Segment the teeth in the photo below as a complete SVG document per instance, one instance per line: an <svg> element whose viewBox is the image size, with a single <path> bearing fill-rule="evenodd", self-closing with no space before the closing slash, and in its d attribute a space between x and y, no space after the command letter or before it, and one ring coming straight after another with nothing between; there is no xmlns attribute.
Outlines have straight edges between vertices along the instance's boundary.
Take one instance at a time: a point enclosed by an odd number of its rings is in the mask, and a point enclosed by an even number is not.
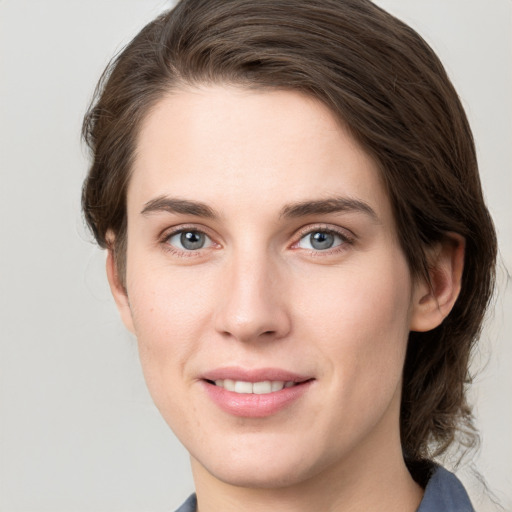
<svg viewBox="0 0 512 512"><path fill-rule="evenodd" d="M224 388L228 390L229 391L235 391L235 381L230 379L225 379L224 382ZM222 387L222 384L221 385Z"/></svg>
<svg viewBox="0 0 512 512"><path fill-rule="evenodd" d="M263 394L270 393L272 390L272 385L271 381L262 381L264 382L259 382L253 383L253 393L256 394Z"/></svg>
<svg viewBox="0 0 512 512"><path fill-rule="evenodd" d="M234 392L236 393L245 394L249 394L253 392L253 384L249 382L240 381L236 381L235 384Z"/></svg>
<svg viewBox="0 0 512 512"><path fill-rule="evenodd" d="M222 380L216 380L214 384L227 390L242 394L266 394L279 391L285 388L289 388L295 385L295 382L291 381L286 382L282 381L266 381L256 382L236 381L229 379Z"/></svg>
<svg viewBox="0 0 512 512"><path fill-rule="evenodd" d="M272 392L279 391L282 389L283 389L285 383L280 381L273 381L271 384L271 390Z"/></svg>

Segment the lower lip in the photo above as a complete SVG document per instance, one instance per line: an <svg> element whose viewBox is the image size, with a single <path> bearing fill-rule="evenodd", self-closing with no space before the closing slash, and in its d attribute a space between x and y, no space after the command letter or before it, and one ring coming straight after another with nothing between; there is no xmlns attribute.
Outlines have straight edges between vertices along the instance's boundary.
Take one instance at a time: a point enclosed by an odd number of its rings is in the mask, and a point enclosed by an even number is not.
<svg viewBox="0 0 512 512"><path fill-rule="evenodd" d="M242 394L229 391L222 387L211 384L207 381L203 381L204 388L211 399L224 411L235 416L251 418L264 418L275 414L297 401L309 388L313 381L307 381L275 392L263 394Z"/></svg>

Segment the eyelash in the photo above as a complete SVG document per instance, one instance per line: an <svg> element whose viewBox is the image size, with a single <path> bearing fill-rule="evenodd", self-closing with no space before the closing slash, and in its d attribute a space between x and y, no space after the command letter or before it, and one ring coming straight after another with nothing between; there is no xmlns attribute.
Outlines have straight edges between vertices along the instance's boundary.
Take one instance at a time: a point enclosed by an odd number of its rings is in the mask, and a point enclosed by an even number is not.
<svg viewBox="0 0 512 512"><path fill-rule="evenodd" d="M352 233L345 229L336 229L331 226L320 225L309 226L300 230L294 238L296 239L291 246L292 249L301 249L298 245L305 237L314 233L324 233L336 236L341 239L341 243L332 248L321 250L301 248L305 251L314 256L325 256L335 254L347 250L347 245L353 245L356 239ZM175 247L168 242L171 238L182 233L192 232L204 235L211 240L213 246L219 246L205 230L192 225L190 226L181 226L170 231L166 231L162 236L160 242L164 249L174 255L180 257L197 257L202 255L202 248L195 250L182 250ZM208 249L209 247L203 248Z"/></svg>
<svg viewBox="0 0 512 512"><path fill-rule="evenodd" d="M314 226L309 226L299 231L297 241L293 243L292 248L296 248L299 249L298 245L303 238L314 233L323 233L333 235L338 237L342 240L340 244L324 250L306 249L301 249L307 251L311 255L318 257L336 254L347 250L347 246L353 245L356 239L356 237L350 232L348 230L339 228L337 229L331 226L323 225L318 225Z"/></svg>
<svg viewBox="0 0 512 512"><path fill-rule="evenodd" d="M192 225L188 226L185 225L178 228L173 229L164 233L161 238L161 245L163 246L164 250L176 256L181 257L196 257L201 256L202 252L201 249L195 250L182 250L173 246L168 241L174 236L181 234L181 233L192 232L204 235L212 241L212 245L216 245L211 236L205 230Z"/></svg>

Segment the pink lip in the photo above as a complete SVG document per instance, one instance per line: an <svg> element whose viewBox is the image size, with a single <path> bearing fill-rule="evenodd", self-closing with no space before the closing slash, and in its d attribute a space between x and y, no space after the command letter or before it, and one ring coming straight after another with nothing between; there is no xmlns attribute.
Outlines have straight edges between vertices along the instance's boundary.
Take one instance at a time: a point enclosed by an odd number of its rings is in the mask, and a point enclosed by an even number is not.
<svg viewBox="0 0 512 512"><path fill-rule="evenodd" d="M203 374L201 382L206 393L213 402L225 412L235 416L251 418L264 418L277 413L297 401L310 387L314 379L310 377L297 374L279 369L270 368L251 370L232 367L233 368L220 368ZM274 381L294 382L299 383L291 387L275 392L266 394L242 394L229 391L221 387L214 385L211 381L226 379L238 380L250 382L258 382L267 380Z"/></svg>
<svg viewBox="0 0 512 512"><path fill-rule="evenodd" d="M287 382L291 381L296 382L303 382L312 378L312 376L301 375L286 370L275 368L245 369L238 367L226 367L222 368L218 368L200 375L202 379L211 381L229 379L250 382L259 382L267 380L274 381L282 381Z"/></svg>

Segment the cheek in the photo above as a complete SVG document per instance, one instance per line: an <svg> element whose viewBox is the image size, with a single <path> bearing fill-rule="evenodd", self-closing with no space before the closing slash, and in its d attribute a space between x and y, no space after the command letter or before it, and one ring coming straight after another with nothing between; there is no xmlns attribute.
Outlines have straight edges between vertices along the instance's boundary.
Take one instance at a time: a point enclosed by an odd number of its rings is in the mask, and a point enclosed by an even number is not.
<svg viewBox="0 0 512 512"><path fill-rule="evenodd" d="M157 403L163 400L159 395L168 393L169 381L175 382L176 386L182 383L186 364L199 349L205 324L210 314L211 297L207 292L208 286L199 272L172 273L169 268L149 266L145 270L141 263L135 272L129 275L128 292L136 337L138 342L140 359L149 390Z"/></svg>
<svg viewBox="0 0 512 512"><path fill-rule="evenodd" d="M385 394L392 393L400 381L406 349L409 330L411 295L411 283L407 265L400 253L392 254L384 258L372 258L360 264L330 273L304 284L303 289L295 292L297 297L304 297L306 288L309 292L308 300L301 300L299 322L309 338L317 340L318 349L329 363L329 371L335 374L335 385L351 393L370 397L381 391Z"/></svg>
<svg viewBox="0 0 512 512"><path fill-rule="evenodd" d="M395 430L399 412L402 374L409 329L410 282L406 266L385 265L386 269L378 265L372 272L368 268L340 273L340 278L325 280L322 293L317 294L302 306L302 331L306 338L316 340L316 350L313 357L323 362L321 366L326 387L324 396L332 398L332 414L328 416L323 415L321 406L315 411L316 423L322 423L321 429L339 441L333 442L333 454L337 449L345 450L347 440L362 439L387 417L382 426L390 431Z"/></svg>
<svg viewBox="0 0 512 512"><path fill-rule="evenodd" d="M166 340L180 341L182 337L178 336L181 332L188 332L197 328L197 320L207 312L209 297L209 283L208 274L197 268L178 271L163 264L144 263L141 258L133 258L133 266L137 268L132 272L128 268L128 295L136 329L141 334L148 335L155 343L160 341L164 344Z"/></svg>

